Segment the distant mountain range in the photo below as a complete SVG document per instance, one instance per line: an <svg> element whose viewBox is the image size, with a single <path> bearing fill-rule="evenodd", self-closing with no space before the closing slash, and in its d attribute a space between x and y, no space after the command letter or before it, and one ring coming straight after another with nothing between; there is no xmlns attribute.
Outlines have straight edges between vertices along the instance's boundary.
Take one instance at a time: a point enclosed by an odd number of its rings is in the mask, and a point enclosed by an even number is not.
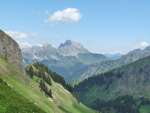
<svg viewBox="0 0 150 113"><path fill-rule="evenodd" d="M120 53L105 53L104 55L108 58L113 59L111 60L116 60L120 58L121 58L122 54Z"/></svg>
<svg viewBox="0 0 150 113"><path fill-rule="evenodd" d="M29 64L33 62L35 60L37 60L42 63L45 64L51 69L57 72L63 76L67 81L78 80L80 79L80 76L82 73L89 65L102 62L107 60L111 58L107 58L105 55L92 53L90 52L86 49L79 43L71 41L72 40L68 40L63 43L57 48L52 47L50 44L44 44L40 46L34 46L26 48L23 48L22 51L24 62L25 64Z"/></svg>
<svg viewBox="0 0 150 113"><path fill-rule="evenodd" d="M68 40L63 43L57 48L52 47L50 44L44 44L40 46L34 46L22 49L23 56L24 62L25 64L29 64L33 62L35 60L37 60L42 63L45 64L51 69L62 75L65 79L65 80L69 82L76 81L81 81L87 78L98 74L103 73L118 67L128 64L145 57L150 55L150 47L148 47L144 49L138 49L131 51L128 53L124 55L118 54L120 53L114 54L99 54L93 53L88 50L85 48L79 43L69 40Z"/></svg>
<svg viewBox="0 0 150 113"><path fill-rule="evenodd" d="M94 64L89 65L85 70L81 76L81 78L84 78L81 80L85 80L84 79L89 77L92 76L103 73L116 68L122 66L133 62L148 56L150 56L150 46L149 46L144 49L136 49L127 53L128 54L122 55L119 59L113 60L106 60L102 62Z"/></svg>

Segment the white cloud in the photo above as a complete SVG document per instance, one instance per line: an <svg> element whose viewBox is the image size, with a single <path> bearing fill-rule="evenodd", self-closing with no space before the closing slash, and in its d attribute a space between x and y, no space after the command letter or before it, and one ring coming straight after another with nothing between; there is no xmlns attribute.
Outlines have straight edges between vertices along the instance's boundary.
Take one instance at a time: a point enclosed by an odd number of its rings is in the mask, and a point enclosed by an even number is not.
<svg viewBox="0 0 150 113"><path fill-rule="evenodd" d="M20 42L18 41L19 46L22 48L29 48L33 46L29 43L27 42Z"/></svg>
<svg viewBox="0 0 150 113"><path fill-rule="evenodd" d="M32 46L33 45L28 42L29 38L35 37L37 35L33 33L30 33L22 32L9 30L4 32L6 32L6 33L18 43L21 48L25 48L32 47Z"/></svg>
<svg viewBox="0 0 150 113"><path fill-rule="evenodd" d="M7 31L5 32L13 38L16 39L23 39L28 37L30 35L28 33L15 31Z"/></svg>
<svg viewBox="0 0 150 113"><path fill-rule="evenodd" d="M140 43L140 48L143 49L147 47L148 45L149 47L149 43L145 41L144 41Z"/></svg>
<svg viewBox="0 0 150 113"><path fill-rule="evenodd" d="M81 15L79 9L73 8L66 8L68 9L60 10L55 12L51 15L49 16L48 21L51 22L79 22L81 18Z"/></svg>

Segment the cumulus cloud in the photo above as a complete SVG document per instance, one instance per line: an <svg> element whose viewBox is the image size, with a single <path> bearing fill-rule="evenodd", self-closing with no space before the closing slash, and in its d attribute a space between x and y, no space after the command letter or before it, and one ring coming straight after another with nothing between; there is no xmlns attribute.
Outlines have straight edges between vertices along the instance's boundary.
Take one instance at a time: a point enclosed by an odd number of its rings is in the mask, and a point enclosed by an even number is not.
<svg viewBox="0 0 150 113"><path fill-rule="evenodd" d="M21 48L25 48L32 47L32 43L31 45L28 41L30 38L35 36L37 34L31 33L29 33L17 31L8 30L10 31L5 31L8 35L12 37L19 45Z"/></svg>
<svg viewBox="0 0 150 113"><path fill-rule="evenodd" d="M49 22L79 22L81 18L81 15L79 9L75 8L66 8L68 9L60 10L59 10L50 15L48 19Z"/></svg>
<svg viewBox="0 0 150 113"><path fill-rule="evenodd" d="M142 41L140 44L140 48L143 49L147 47L148 45L149 47L149 43L145 41Z"/></svg>

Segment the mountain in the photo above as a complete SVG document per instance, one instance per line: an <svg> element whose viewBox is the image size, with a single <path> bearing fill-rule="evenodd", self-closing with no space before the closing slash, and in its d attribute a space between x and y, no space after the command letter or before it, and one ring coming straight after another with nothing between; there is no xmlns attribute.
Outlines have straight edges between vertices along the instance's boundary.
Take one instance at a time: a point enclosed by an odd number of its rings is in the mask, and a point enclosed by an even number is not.
<svg viewBox="0 0 150 113"><path fill-rule="evenodd" d="M78 57L77 57L79 61L83 63L83 64L87 64L88 65L102 62L107 60L110 58L106 58L103 54L89 53L82 53L78 54Z"/></svg>
<svg viewBox="0 0 150 113"><path fill-rule="evenodd" d="M111 59L102 61L103 62L100 62L88 65L84 70L81 75L80 75L82 79L80 80L83 80L89 77L99 74L103 73L108 71L119 67L125 65L129 64L145 57L150 56L150 46L149 46L144 49L136 49L126 54L121 56L119 59L113 60ZM108 57L106 58L108 59Z"/></svg>
<svg viewBox="0 0 150 113"><path fill-rule="evenodd" d="M91 53L80 44L79 43L68 40L64 43L60 44L61 45L57 48L52 47L50 44L34 46L26 48L23 48L22 51L24 62L25 65L32 63L35 59L36 60L46 65L51 69L58 73L64 77L66 81L71 82L75 80L80 80L80 76L89 65L105 61L109 59L104 56L105 55L99 54Z"/></svg>
<svg viewBox="0 0 150 113"><path fill-rule="evenodd" d="M149 113L150 111L150 70L150 56L147 57L139 60L129 64L98 75L87 79L80 83L74 88L74 92L78 95L80 101L89 106L100 111L102 111L102 113ZM147 47L146 50L148 49Z"/></svg>
<svg viewBox="0 0 150 113"><path fill-rule="evenodd" d="M7 55L3 57L0 57L0 113L94 113L96 112L88 108L81 103L79 103L76 99L69 91L70 87L64 82L63 78L56 73L48 70L48 68L42 64L38 63L29 65L27 66L26 71L28 73L24 73L24 70L23 70L18 67L18 63L20 65L22 61L21 54L20 50L17 43L12 40L8 35L3 32L1 32L0 39L4 41L4 44L2 41L1 43L1 47L4 46L6 50L10 50L9 45L8 44L13 48L10 49L14 52L10 51L0 51L1 55ZM10 43L6 43L5 42L4 39L5 40L9 42ZM13 59L10 58L14 58L14 62L11 62ZM6 57L8 56L14 56L12 57ZM12 43L14 45L12 46L11 45Z"/></svg>
<svg viewBox="0 0 150 113"><path fill-rule="evenodd" d="M83 47L80 43L74 42L70 40L66 40L64 43L60 44L59 48L58 46L58 51L64 56L77 56L78 54L85 53L89 53L89 51Z"/></svg>
<svg viewBox="0 0 150 113"><path fill-rule="evenodd" d="M150 47L148 47L144 49L136 49L128 53L123 55L119 54L99 54L93 53L84 48L80 43L69 40L66 40L64 43L60 44L61 45L57 48L52 47L50 44L43 45L39 46L35 46L27 48L23 48L22 50L24 62L24 64L28 64L32 63L35 59L42 63L46 65L51 69L55 71L64 77L67 82L78 82L83 80L89 77L106 72L108 71L119 67L133 62L143 58L150 55Z"/></svg>
<svg viewBox="0 0 150 113"><path fill-rule="evenodd" d="M38 45L26 48L23 48L23 52L22 50L24 58L24 59L26 62L27 64L29 62L30 63L33 61L31 60L37 59L38 61L47 60L45 59L50 59L57 60L59 56L56 49L49 44L44 44L42 45Z"/></svg>

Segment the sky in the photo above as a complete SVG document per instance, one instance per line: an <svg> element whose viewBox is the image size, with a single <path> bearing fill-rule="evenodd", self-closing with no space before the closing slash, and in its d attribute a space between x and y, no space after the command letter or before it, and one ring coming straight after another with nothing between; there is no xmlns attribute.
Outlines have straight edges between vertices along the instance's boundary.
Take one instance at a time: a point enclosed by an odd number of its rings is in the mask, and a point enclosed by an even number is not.
<svg viewBox="0 0 150 113"><path fill-rule="evenodd" d="M79 42L86 48L92 52L101 53L113 53L118 52L125 53L133 49L138 48L143 48L149 45L150 41L150 0L0 0L0 28L6 32L14 38L23 47L45 43L51 43L54 47L58 47L58 45L66 40L71 40Z"/></svg>

